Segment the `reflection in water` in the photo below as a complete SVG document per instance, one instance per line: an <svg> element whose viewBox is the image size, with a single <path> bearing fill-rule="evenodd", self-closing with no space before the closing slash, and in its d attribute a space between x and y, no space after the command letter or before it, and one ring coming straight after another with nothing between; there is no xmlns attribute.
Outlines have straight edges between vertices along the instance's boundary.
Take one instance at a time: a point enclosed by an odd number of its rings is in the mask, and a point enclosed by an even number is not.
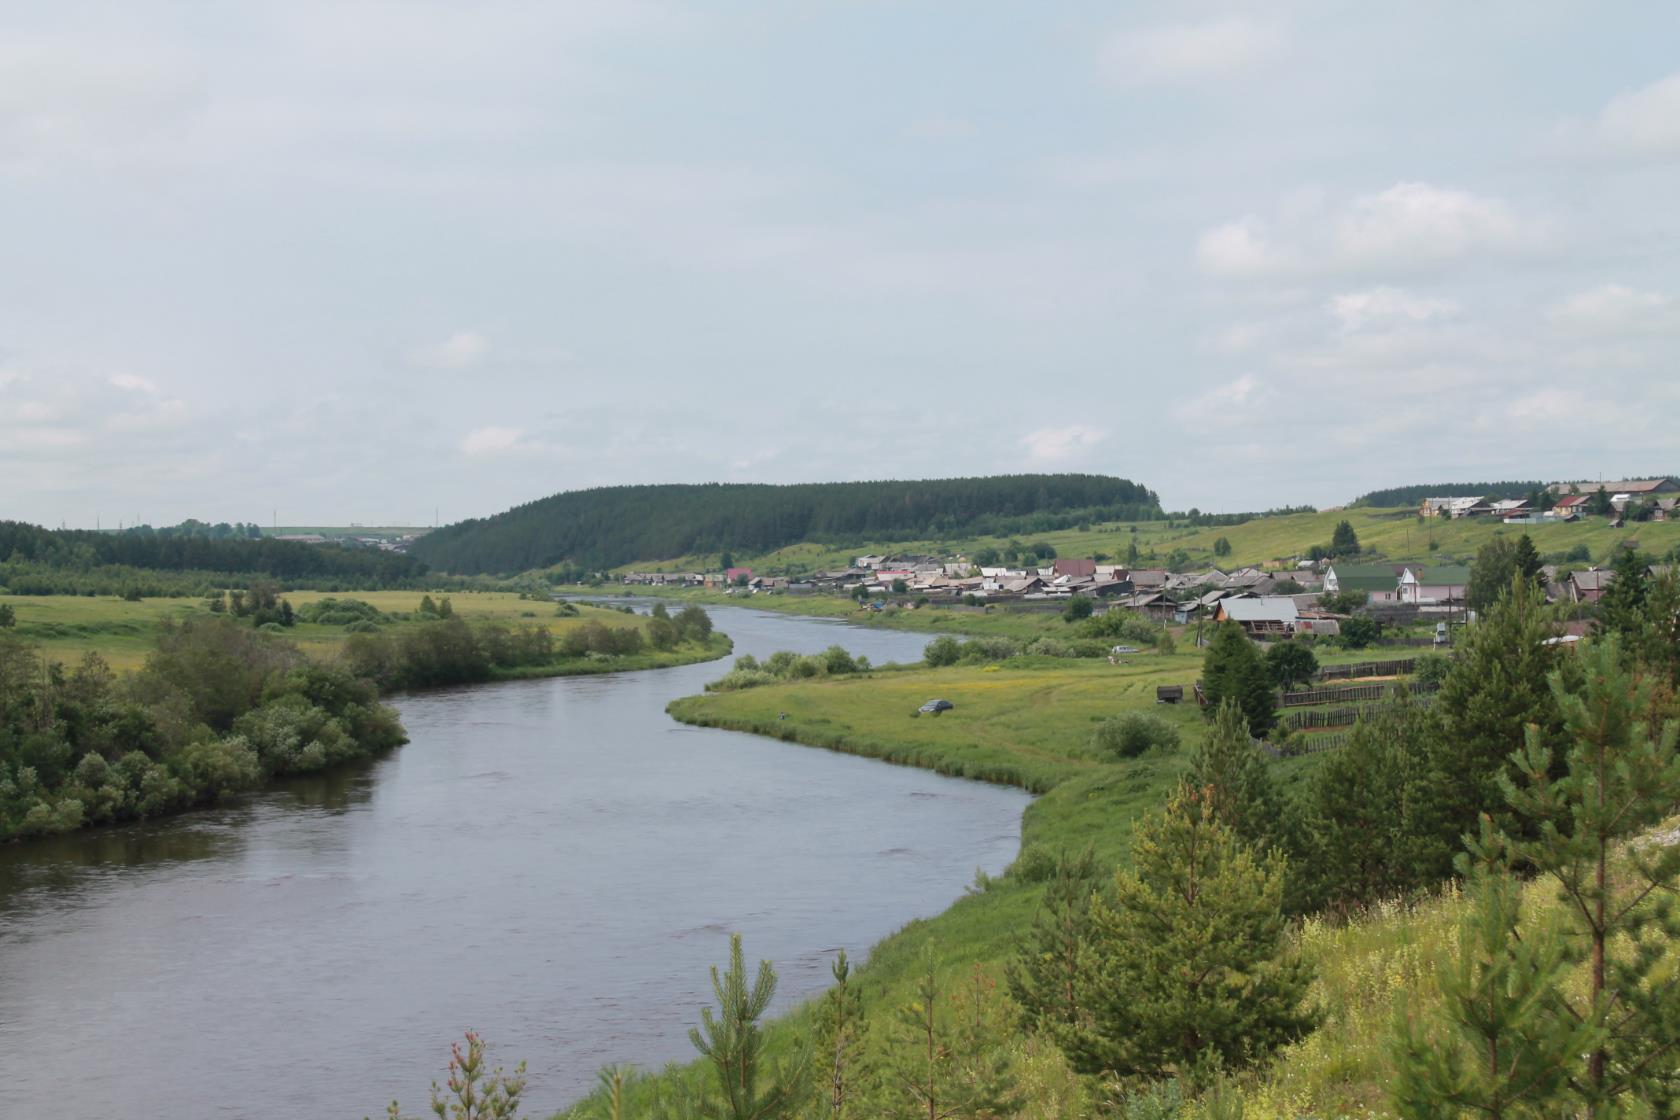
<svg viewBox="0 0 1680 1120"><path fill-rule="evenodd" d="M835 947L860 951L910 918L943 910L980 866L995 873L1015 854L1023 794L731 733L677 727L662 712L669 699L695 692L725 667L717 663L669 670L439 691L399 701L412 743L366 766L296 781L236 804L151 824L0 849L0 1076L19 1115L268 1117L376 1114L392 1095L418 1100L462 1029L480 1028L505 1061L530 1060L534 1115L585 1092L598 1065L615 1060L654 1065L687 1055L686 1030L710 996L706 969L724 956L728 931L743 931L750 954L774 958L783 977L781 1005L822 988ZM818 649L837 641L876 661L914 658L926 638L725 609L714 615L743 653Z"/></svg>

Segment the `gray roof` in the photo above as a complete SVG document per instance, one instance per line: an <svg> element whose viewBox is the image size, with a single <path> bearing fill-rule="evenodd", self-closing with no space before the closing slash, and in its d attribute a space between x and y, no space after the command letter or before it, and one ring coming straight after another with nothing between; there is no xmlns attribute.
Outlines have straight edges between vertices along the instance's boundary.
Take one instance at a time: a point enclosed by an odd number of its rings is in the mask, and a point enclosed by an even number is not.
<svg viewBox="0 0 1680 1120"><path fill-rule="evenodd" d="M1257 598L1238 598L1225 600L1219 606L1228 618L1240 622L1257 622L1268 621L1293 622L1299 617L1295 600L1289 597L1261 597Z"/></svg>

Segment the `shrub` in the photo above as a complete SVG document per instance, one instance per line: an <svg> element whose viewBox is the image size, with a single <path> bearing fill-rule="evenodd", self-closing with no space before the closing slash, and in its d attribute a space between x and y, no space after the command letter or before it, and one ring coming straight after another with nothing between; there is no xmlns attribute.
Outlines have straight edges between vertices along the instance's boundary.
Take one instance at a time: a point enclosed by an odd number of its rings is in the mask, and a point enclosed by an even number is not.
<svg viewBox="0 0 1680 1120"><path fill-rule="evenodd" d="M931 642L924 648L924 662L930 667L944 667L956 664L964 653L963 644L950 635L942 635Z"/></svg>
<svg viewBox="0 0 1680 1120"><path fill-rule="evenodd" d="M1092 735L1092 746L1099 752L1121 758L1133 758L1153 749L1172 750L1179 744L1179 733L1176 727L1159 716L1140 712L1129 712L1103 721Z"/></svg>

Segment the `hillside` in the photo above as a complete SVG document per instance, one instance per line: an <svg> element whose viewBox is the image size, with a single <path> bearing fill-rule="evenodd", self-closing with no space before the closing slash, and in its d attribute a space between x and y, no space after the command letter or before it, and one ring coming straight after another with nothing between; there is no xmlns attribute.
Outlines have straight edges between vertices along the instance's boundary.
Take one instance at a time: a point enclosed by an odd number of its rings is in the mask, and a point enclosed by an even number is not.
<svg viewBox="0 0 1680 1120"><path fill-rule="evenodd" d="M602 569L651 558L727 552L764 553L800 542L847 542L872 539L895 540L1051 531L1097 520L1146 519L1161 514L1155 493L1126 479L1080 474L1026 475L978 478L771 485L706 483L612 487L560 493L487 518L464 521L432 532L416 542L411 552L435 568L457 573L512 572L560 564Z"/></svg>

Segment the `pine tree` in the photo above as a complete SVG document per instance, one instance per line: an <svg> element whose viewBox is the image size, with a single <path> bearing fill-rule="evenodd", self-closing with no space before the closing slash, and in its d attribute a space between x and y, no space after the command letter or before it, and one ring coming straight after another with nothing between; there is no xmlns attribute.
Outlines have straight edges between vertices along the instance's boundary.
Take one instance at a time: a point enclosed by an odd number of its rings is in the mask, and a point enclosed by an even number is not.
<svg viewBox="0 0 1680 1120"><path fill-rule="evenodd" d="M1519 776L1503 780L1506 795L1533 837L1512 842L1513 854L1556 882L1568 916L1567 938L1589 967L1588 992L1559 1013L1599 1033L1583 1068L1571 1073L1571 1087L1591 1117L1607 1116L1630 1098L1662 1104L1670 1116L1680 1099L1680 1000L1674 999L1663 960L1666 943L1680 936L1674 889L1680 874L1680 844L1629 843L1680 809L1680 763L1673 720L1654 733L1646 716L1652 709L1653 683L1624 669L1616 639L1608 636L1583 653L1586 679L1572 686L1561 671L1549 680L1565 726L1568 744L1558 777L1558 753L1537 728L1530 728L1524 750L1514 760Z"/></svg>
<svg viewBox="0 0 1680 1120"><path fill-rule="evenodd" d="M862 1055L868 1039L868 1021L865 1016L859 988L851 979L850 968L846 953L841 949L831 969L835 982L825 995L819 1009L814 1044L815 1055L823 1070L825 1105L820 1111L831 1120L846 1120L867 1115L864 1099L865 1080L862 1067Z"/></svg>
<svg viewBox="0 0 1680 1120"><path fill-rule="evenodd" d="M1596 633L1600 635L1615 635L1620 641L1623 649L1631 654L1636 652L1641 634L1647 629L1650 620L1646 612L1650 591L1647 560L1631 549L1618 549L1611 566L1613 577L1599 601Z"/></svg>
<svg viewBox="0 0 1680 1120"><path fill-rule="evenodd" d="M1192 755L1186 781L1197 793L1196 805L1231 830L1239 841L1261 852L1273 847L1287 849L1282 801L1275 787L1265 756L1255 747L1244 715L1235 701L1227 697L1216 710L1213 722Z"/></svg>
<svg viewBox="0 0 1680 1120"><path fill-rule="evenodd" d="M1008 965L1006 975L1009 990L1020 1009L1023 1029L1050 1034L1082 1024L1086 1018L1078 987L1081 956L1090 937L1090 915L1096 868L1094 852L1089 849L1076 856L1060 854L1033 924Z"/></svg>
<svg viewBox="0 0 1680 1120"><path fill-rule="evenodd" d="M1559 632L1553 615L1533 585L1514 577L1502 599L1466 632L1438 696L1437 708L1442 714L1442 732L1430 754L1432 808L1439 822L1441 863L1431 870L1438 879L1450 873L1450 855L1460 849L1463 837L1475 834L1481 813L1489 812L1504 826L1507 808L1498 780L1515 752L1523 747L1525 726L1538 725L1547 744L1561 744L1562 720L1547 677L1557 667L1574 668L1561 660L1560 647L1546 643Z"/></svg>
<svg viewBox="0 0 1680 1120"><path fill-rule="evenodd" d="M1510 872L1501 840L1486 817L1474 860L1461 856L1460 870L1468 880L1469 908L1460 921L1455 954L1442 959L1436 968L1442 1001L1433 1014L1423 1015L1403 1003L1395 1027L1395 1077L1389 1089L1401 1120L1447 1120L1466 1116L1505 1120L1564 1116L1568 1066L1595 1043L1593 1029L1551 1014L1571 963L1564 943L1550 927L1520 933L1522 889Z"/></svg>
<svg viewBox="0 0 1680 1120"><path fill-rule="evenodd" d="M1361 550L1357 534L1349 521L1341 520L1334 528L1330 546L1332 554L1338 557L1357 556Z"/></svg>
<svg viewBox="0 0 1680 1120"><path fill-rule="evenodd" d="M1311 971L1289 948L1282 908L1286 860L1276 850L1260 858L1200 804L1198 791L1185 785L1170 800L1166 810L1138 824L1133 844L1135 870L1117 873L1112 903L1099 896L1093 903L1091 948L1081 975L1081 1000L1090 1010L1090 1026L1068 1033L1063 1049L1080 1072L1152 1077L1195 1074L1213 1063L1232 1070L1260 1060L1311 1030L1318 1016L1303 1006Z"/></svg>
<svg viewBox="0 0 1680 1120"><path fill-rule="evenodd" d="M1302 880L1303 909L1327 907L1338 912L1437 881L1459 844L1440 840L1441 826L1434 820L1427 782L1427 764L1441 730L1434 710L1413 700L1403 689L1385 706L1360 718L1342 749L1328 753L1313 773L1302 799L1300 832L1304 857L1297 878Z"/></svg>
<svg viewBox="0 0 1680 1120"><path fill-rule="evenodd" d="M806 1069L802 1054L785 1063L772 1066L759 1020L767 1008L776 988L776 975L769 961L762 961L749 989L739 933L730 938L730 965L721 977L715 965L710 972L718 1009L716 1016L710 1006L702 1009L702 1028L690 1030L690 1041L711 1066L716 1078L715 1094L694 1103L695 1114L715 1120L784 1120L794 1114L804 1094Z"/></svg>
<svg viewBox="0 0 1680 1120"><path fill-rule="evenodd" d="M1519 537L1513 552L1513 565L1516 573L1537 586L1545 587L1546 579L1543 570L1543 562L1530 536L1526 532Z"/></svg>
<svg viewBox="0 0 1680 1120"><path fill-rule="evenodd" d="M1680 570L1671 568L1651 581L1646 606L1646 625L1637 638L1637 660L1672 688L1680 688Z"/></svg>
<svg viewBox="0 0 1680 1120"><path fill-rule="evenodd" d="M1203 678L1204 694L1213 712L1228 698L1237 701L1253 735L1264 737L1275 721L1276 699L1263 657L1236 622L1227 621L1217 627L1204 657Z"/></svg>
<svg viewBox="0 0 1680 1120"><path fill-rule="evenodd" d="M963 992L948 996L931 952L926 950L914 1000L899 1009L892 1030L887 1057L886 1115L902 1120L990 1120L1012 1115L1019 1106L1009 1026L994 985L975 967Z"/></svg>

